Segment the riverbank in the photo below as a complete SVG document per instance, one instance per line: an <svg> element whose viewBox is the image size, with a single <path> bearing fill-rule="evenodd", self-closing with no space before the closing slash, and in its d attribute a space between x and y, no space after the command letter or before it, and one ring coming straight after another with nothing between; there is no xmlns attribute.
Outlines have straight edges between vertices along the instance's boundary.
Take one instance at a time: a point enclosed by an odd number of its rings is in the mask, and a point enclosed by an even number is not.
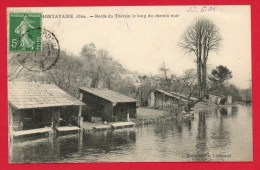
<svg viewBox="0 0 260 170"><path fill-rule="evenodd" d="M218 105L209 101L202 101L204 102L200 102L196 104L195 103L194 109L199 110L208 110L214 108L229 107L241 105L249 106L251 105L239 104L241 103L236 103L225 105Z"/></svg>
<svg viewBox="0 0 260 170"><path fill-rule="evenodd" d="M156 123L163 122L170 120L171 120L175 117L168 111L159 109L149 108L151 107L147 107L143 108L137 108L137 117L136 119L132 119L130 120L136 124L136 126L152 124Z"/></svg>
<svg viewBox="0 0 260 170"><path fill-rule="evenodd" d="M9 146L9 161L11 164L28 163L78 163L101 162L194 162L202 162L245 161L252 161L252 107L240 105L237 107L233 107L228 114L220 112L217 108L199 114L195 114L195 119L192 121L179 121L179 119L153 125L136 126L138 128L129 128L118 130L111 130L89 133L77 133L72 135L68 135L52 137L46 137L35 139L27 139L13 140ZM224 155L231 155L231 157L219 157L215 155L223 155L223 151L225 151ZM210 157L206 156L196 156L199 155L210 155Z"/></svg>
<svg viewBox="0 0 260 170"><path fill-rule="evenodd" d="M148 107L143 107L141 108L137 108L137 116L135 119L131 118L130 121L131 122L135 123L135 126L145 125L155 123L162 122L173 119L173 115L171 115L168 111L164 110L156 109ZM105 125L101 123L83 122L83 127L82 125L83 130L88 132L93 131L108 130L112 129L111 125L110 124L114 122L112 122L106 125Z"/></svg>

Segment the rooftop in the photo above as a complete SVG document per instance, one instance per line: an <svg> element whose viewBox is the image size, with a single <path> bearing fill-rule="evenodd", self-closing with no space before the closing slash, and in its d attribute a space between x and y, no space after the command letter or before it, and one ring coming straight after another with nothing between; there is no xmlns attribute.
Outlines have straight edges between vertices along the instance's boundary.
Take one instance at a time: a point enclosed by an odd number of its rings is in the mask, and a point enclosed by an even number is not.
<svg viewBox="0 0 260 170"><path fill-rule="evenodd" d="M84 103L78 100L67 93L55 85L53 84L43 84L31 82L8 82L8 102L12 105L18 109L39 108L49 107L62 106L85 105Z"/></svg>
<svg viewBox="0 0 260 170"><path fill-rule="evenodd" d="M158 89L155 90L158 92L163 93L168 96L173 97L174 97L173 94L170 93L166 91Z"/></svg>
<svg viewBox="0 0 260 170"><path fill-rule="evenodd" d="M94 88L80 87L82 88L78 88L84 91L92 94L99 97L109 101L113 103L121 103L134 102L138 102L138 100L132 98L124 95L117 92L112 91L107 89L98 88Z"/></svg>
<svg viewBox="0 0 260 170"><path fill-rule="evenodd" d="M182 94L174 92L171 92L171 94L178 96L183 98L188 99L188 96L186 96ZM189 99L194 101L198 100L198 99L194 97L190 97Z"/></svg>
<svg viewBox="0 0 260 170"><path fill-rule="evenodd" d="M163 91L165 90L156 89L157 92L163 93L168 96L172 97L186 101L189 100L196 101L197 99L193 97L188 98L188 97L179 93L171 92Z"/></svg>

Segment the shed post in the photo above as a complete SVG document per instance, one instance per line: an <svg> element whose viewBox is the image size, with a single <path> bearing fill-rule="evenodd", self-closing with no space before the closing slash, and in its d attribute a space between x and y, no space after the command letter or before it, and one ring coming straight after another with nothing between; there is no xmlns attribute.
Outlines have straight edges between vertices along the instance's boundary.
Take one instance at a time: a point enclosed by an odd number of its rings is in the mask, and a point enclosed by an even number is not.
<svg viewBox="0 0 260 170"><path fill-rule="evenodd" d="M78 125L81 129L83 122L83 117L81 117L82 111L82 105L80 105L79 108L78 121Z"/></svg>
<svg viewBox="0 0 260 170"><path fill-rule="evenodd" d="M80 105L79 108L79 112L78 116L81 117L82 113L82 105Z"/></svg>
<svg viewBox="0 0 260 170"><path fill-rule="evenodd" d="M8 125L9 129L8 127L9 140L13 140L13 111L12 107L8 104L8 123L9 127Z"/></svg>
<svg viewBox="0 0 260 170"><path fill-rule="evenodd" d="M8 103L8 148L9 158L9 162L11 162L11 158L13 154L13 113L12 108Z"/></svg>
<svg viewBox="0 0 260 170"><path fill-rule="evenodd" d="M162 110L164 107L164 96L165 98L164 93L163 91L162 96L163 94L162 99Z"/></svg>
<svg viewBox="0 0 260 170"><path fill-rule="evenodd" d="M154 92L151 92L150 106L153 107L155 106L155 96Z"/></svg>
<svg viewBox="0 0 260 170"><path fill-rule="evenodd" d="M54 112L55 111L51 110L51 126L53 130L54 128Z"/></svg>
<svg viewBox="0 0 260 170"><path fill-rule="evenodd" d="M78 120L78 125L81 129L83 122L83 118L81 117L82 115L82 105L79 106ZM81 102L83 98L83 94L81 93L80 93L79 99Z"/></svg>
<svg viewBox="0 0 260 170"><path fill-rule="evenodd" d="M55 129L59 127L59 123L60 113L60 107L53 109L53 113L52 111L53 114L52 119L53 117L52 121L53 125L53 129Z"/></svg>
<svg viewBox="0 0 260 170"><path fill-rule="evenodd" d="M114 111L113 107L114 109L114 103L112 103L111 112L111 121L115 121L113 120L114 116L113 114L115 113L113 113Z"/></svg>
<svg viewBox="0 0 260 170"><path fill-rule="evenodd" d="M130 121L129 112L128 110L127 117L127 122L129 122Z"/></svg>
<svg viewBox="0 0 260 170"><path fill-rule="evenodd" d="M13 112L12 108L8 103L8 121L9 125L8 123L9 127L9 134L8 132L9 136L9 140L13 140Z"/></svg>

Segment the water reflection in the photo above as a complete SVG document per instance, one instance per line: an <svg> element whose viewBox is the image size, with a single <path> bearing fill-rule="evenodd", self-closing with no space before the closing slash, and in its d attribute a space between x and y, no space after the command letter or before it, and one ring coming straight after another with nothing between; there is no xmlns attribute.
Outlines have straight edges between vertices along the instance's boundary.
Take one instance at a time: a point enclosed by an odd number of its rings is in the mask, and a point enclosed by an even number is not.
<svg viewBox="0 0 260 170"><path fill-rule="evenodd" d="M220 112L220 119L218 121L219 123L213 125L211 137L213 141L213 145L212 147L220 152L224 152L226 148L230 143L230 138L229 127L228 123L229 123L227 119L229 113L222 109Z"/></svg>
<svg viewBox="0 0 260 170"><path fill-rule="evenodd" d="M9 156L11 162L19 163L20 162L28 163L39 162L61 162L58 160L73 158L73 154L78 153L90 154L105 153L116 150L119 150L119 148L129 144L134 144L136 141L136 133L132 128L127 130L119 130L115 133L112 131L106 131L94 133L85 133L81 132L77 134L71 135L62 136L50 138L43 138L36 140L28 139L21 139L15 140L11 143L13 152Z"/></svg>
<svg viewBox="0 0 260 170"><path fill-rule="evenodd" d="M207 123L206 118L207 112L205 111L199 111L199 117L198 122L197 135L196 152L195 156L193 157L194 159L194 161L208 161L209 159L209 154L207 144Z"/></svg>
<svg viewBox="0 0 260 170"><path fill-rule="evenodd" d="M227 109L225 108L220 108L220 110L219 111L222 118L225 117L229 116L228 115Z"/></svg>
<svg viewBox="0 0 260 170"><path fill-rule="evenodd" d="M232 118L236 118L238 115L238 107L231 107L231 114Z"/></svg>
<svg viewBox="0 0 260 170"><path fill-rule="evenodd" d="M241 161L252 160L252 132L251 107L245 106L237 107L216 107L204 110L200 109L195 110L195 118L190 120L188 119L177 119L170 121L162 122L157 124L113 131L106 131L91 133L81 133L73 135L69 135L56 137L48 137L37 139L27 139L15 140L10 145L10 152L9 154L10 162L15 163L57 162L144 162L149 161L161 162L203 161ZM230 154L232 157L217 157L214 155L222 155Z"/></svg>
<svg viewBox="0 0 260 170"><path fill-rule="evenodd" d="M47 138L42 138L44 139L32 140L24 140L26 141L18 140L14 140L11 145L13 146L12 152L12 156L9 156L11 162L41 162L42 156L42 155L46 155L44 156L51 158L53 157L55 153L52 146L52 141Z"/></svg>
<svg viewBox="0 0 260 170"><path fill-rule="evenodd" d="M136 141L136 132L132 130L118 130L117 132L113 131L108 131L93 133L88 133L84 135L84 146L89 149L97 149L101 151L101 152L105 151L106 153L110 151L113 151L125 145L132 144L134 144Z"/></svg>

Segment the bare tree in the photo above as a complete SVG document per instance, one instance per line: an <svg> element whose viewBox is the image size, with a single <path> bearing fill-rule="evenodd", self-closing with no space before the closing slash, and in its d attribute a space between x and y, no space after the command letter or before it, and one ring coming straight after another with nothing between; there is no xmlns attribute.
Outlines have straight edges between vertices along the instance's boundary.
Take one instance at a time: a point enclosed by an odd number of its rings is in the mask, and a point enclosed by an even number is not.
<svg viewBox="0 0 260 170"><path fill-rule="evenodd" d="M38 76L36 75L40 73L38 72L29 71L36 65L31 65L29 68L28 66L26 67L22 64L20 64L24 61L19 58L21 58L19 54L12 54L8 55L8 73L7 78L8 76L8 81L12 81L18 79L26 81L34 81L36 80L32 77Z"/></svg>
<svg viewBox="0 0 260 170"><path fill-rule="evenodd" d="M167 75L170 70L166 67L165 63L163 62L162 66L160 67L160 71L163 73L164 77L164 83L161 84L167 83L166 84L168 88L167 91L170 91L171 84L171 80L167 77L169 76Z"/></svg>
<svg viewBox="0 0 260 170"><path fill-rule="evenodd" d="M47 71L46 70L47 77L47 81L55 84L65 91L72 95L76 97L78 95L78 91L77 88L84 85L89 83L89 79L88 79L86 74L83 70L83 65L82 63L77 57L69 55L62 51L61 53L61 57L55 66L51 69Z"/></svg>
<svg viewBox="0 0 260 170"><path fill-rule="evenodd" d="M183 92L182 80L181 76L177 76L176 74L171 74L171 91L181 93Z"/></svg>
<svg viewBox="0 0 260 170"><path fill-rule="evenodd" d="M207 92L207 64L209 53L213 51L217 52L220 46L222 38L221 37L218 29L215 25L214 23L209 20L204 18L196 19L195 24L194 24L187 29L184 34L181 42L179 42L179 46L183 48L186 52L186 53L190 53L195 54L196 58L195 63L196 61L197 67L197 75L199 90L199 95L201 99Z"/></svg>
<svg viewBox="0 0 260 170"><path fill-rule="evenodd" d="M197 77L196 73L194 69L190 69L185 71L183 76L182 79L184 84L184 88L187 89L188 94L188 98L190 98L197 88L197 86L198 86L196 81Z"/></svg>
<svg viewBox="0 0 260 170"><path fill-rule="evenodd" d="M21 65L17 59L18 58L14 55L8 55L8 81L11 81L18 78L22 75L23 75L23 72L26 71L28 71L23 67L25 66Z"/></svg>

